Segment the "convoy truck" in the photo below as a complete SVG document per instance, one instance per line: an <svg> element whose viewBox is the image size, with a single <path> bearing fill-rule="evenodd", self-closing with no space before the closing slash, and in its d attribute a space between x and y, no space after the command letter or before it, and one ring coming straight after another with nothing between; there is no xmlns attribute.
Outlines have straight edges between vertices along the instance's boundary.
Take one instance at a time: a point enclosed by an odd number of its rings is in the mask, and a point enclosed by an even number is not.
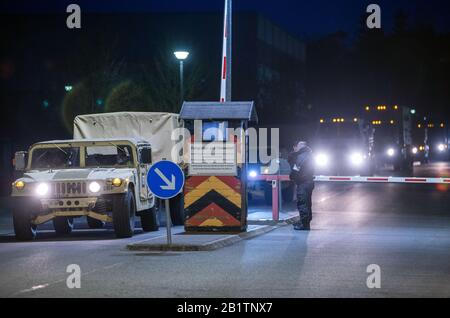
<svg viewBox="0 0 450 318"><path fill-rule="evenodd" d="M333 118L321 118L319 122L311 142L312 148L314 152L315 162L315 172L319 175L366 175L370 174L369 147L367 133L364 122L361 118L335 117Z"/></svg>
<svg viewBox="0 0 450 318"><path fill-rule="evenodd" d="M15 201L13 215L14 228L16 236L19 240L30 240L35 238L37 225L52 221L57 234L68 234L73 230L73 218L86 217L90 228L102 228L106 222L111 222L118 238L133 236L136 215L140 217L143 231L158 230L158 201L150 191L147 185L147 172L152 163L162 160L170 160L180 162L174 149L178 141L172 141L171 134L175 129L183 126L177 114L159 113L104 113L106 114L84 115L76 117L74 123L74 139L39 142L31 146L27 152L22 151L15 154L15 169L23 172L23 176L15 181L12 186L12 196ZM173 224L182 224L184 220L183 198L181 194L169 201Z"/></svg>
<svg viewBox="0 0 450 318"><path fill-rule="evenodd" d="M414 110L408 107L404 107L396 105L392 106L383 105L379 105L374 107L366 106L364 118L368 125L370 156L372 171L377 171L384 168L393 168L394 171L410 172L412 170L414 158L413 153L414 148L412 134Z"/></svg>

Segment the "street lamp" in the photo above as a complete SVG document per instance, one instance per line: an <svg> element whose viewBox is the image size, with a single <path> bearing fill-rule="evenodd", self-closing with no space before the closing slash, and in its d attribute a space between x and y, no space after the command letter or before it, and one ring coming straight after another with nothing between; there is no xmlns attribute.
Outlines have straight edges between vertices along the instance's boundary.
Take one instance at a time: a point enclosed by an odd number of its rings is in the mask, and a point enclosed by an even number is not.
<svg viewBox="0 0 450 318"><path fill-rule="evenodd" d="M175 57L179 60L180 64L180 103L182 103L184 98L184 91L183 72L183 62L188 58L189 54L189 52L185 51L177 51L175 52L174 53Z"/></svg>

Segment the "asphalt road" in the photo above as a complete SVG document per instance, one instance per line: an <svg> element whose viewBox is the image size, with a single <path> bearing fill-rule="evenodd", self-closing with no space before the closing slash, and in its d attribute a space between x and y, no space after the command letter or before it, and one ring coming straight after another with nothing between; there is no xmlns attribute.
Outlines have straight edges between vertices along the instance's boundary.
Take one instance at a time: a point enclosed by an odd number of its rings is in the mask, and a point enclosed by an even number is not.
<svg viewBox="0 0 450 318"><path fill-rule="evenodd" d="M5 229L0 237L0 297L269 297L450 297L450 186L379 184L317 184L314 194L314 218L311 232L296 232L289 226L280 228L265 235L212 252L166 253L146 253L125 251L125 244L165 233L163 228L159 233L145 234L139 233L132 239L116 240L110 230L81 230L66 238L58 238L50 231L44 231L35 242L17 243L8 230L8 221L4 216L0 224ZM82 273L80 289L69 289L66 285L66 267L71 264L79 264ZM369 264L378 264L381 270L381 289L369 289L366 285ZM416 175L429 175L446 174L450 170L448 164L436 164L429 166L416 168Z"/></svg>

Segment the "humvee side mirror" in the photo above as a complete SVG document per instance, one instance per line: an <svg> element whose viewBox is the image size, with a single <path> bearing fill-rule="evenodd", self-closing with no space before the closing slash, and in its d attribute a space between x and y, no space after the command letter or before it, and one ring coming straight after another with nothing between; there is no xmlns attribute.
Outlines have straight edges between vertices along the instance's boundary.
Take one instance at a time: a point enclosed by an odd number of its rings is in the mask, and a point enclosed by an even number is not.
<svg viewBox="0 0 450 318"><path fill-rule="evenodd" d="M141 151L141 164L151 164L152 162L151 148L143 148Z"/></svg>
<svg viewBox="0 0 450 318"><path fill-rule="evenodd" d="M28 153L25 151L18 151L20 152L16 152L14 158L14 166L16 171L23 171L26 169L27 163L27 158Z"/></svg>

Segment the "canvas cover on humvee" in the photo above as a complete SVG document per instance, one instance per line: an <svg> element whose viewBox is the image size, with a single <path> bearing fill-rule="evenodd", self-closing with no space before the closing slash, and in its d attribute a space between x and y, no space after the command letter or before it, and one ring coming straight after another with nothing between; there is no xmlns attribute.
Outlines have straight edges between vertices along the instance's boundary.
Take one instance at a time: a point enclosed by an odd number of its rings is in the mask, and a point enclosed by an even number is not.
<svg viewBox="0 0 450 318"><path fill-rule="evenodd" d="M83 115L77 116L74 121L74 139L135 137L139 137L149 142L152 147L152 161L157 162L163 160L168 160L180 162L180 158L172 158L172 150L176 143L171 137L172 133L175 129L183 127L183 123L178 114L154 112L119 112L115 113L106 113Z"/></svg>

